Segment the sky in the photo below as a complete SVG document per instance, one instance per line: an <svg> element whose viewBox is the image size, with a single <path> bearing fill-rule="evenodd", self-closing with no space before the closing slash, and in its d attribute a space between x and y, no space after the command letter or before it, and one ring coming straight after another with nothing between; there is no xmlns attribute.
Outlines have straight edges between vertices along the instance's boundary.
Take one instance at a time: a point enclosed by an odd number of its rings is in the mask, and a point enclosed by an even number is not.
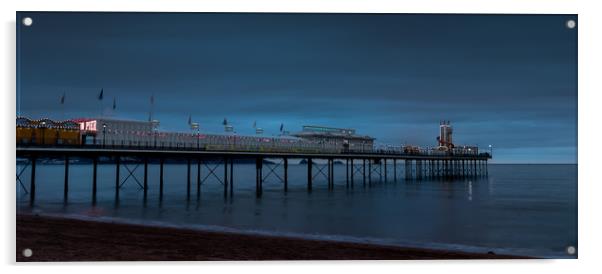
<svg viewBox="0 0 602 274"><path fill-rule="evenodd" d="M569 29L565 23L570 19L577 21L577 15L457 15L401 14L139 13L59 13L17 12L17 22L26 17L32 17L32 26L17 25L17 115L38 118L64 119L102 116L123 119L148 120L151 107L150 97L154 96L154 118L160 121L162 130L188 131L188 117L199 123L202 132L224 132L222 123L225 117L239 134L254 134L254 122L269 135L278 134L281 124L290 132L300 131L303 124L355 128L358 134L374 136L379 144L435 146L440 120L449 120L454 129L454 142L458 145L477 145L482 148L493 147L493 163L577 163L577 28ZM97 100L101 88L104 100ZM59 103L65 93L65 103Z"/></svg>

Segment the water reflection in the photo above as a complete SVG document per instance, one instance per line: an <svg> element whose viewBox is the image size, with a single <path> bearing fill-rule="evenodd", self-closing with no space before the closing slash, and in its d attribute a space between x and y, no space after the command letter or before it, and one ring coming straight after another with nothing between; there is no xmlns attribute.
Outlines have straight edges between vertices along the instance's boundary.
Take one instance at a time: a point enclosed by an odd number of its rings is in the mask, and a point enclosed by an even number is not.
<svg viewBox="0 0 602 274"><path fill-rule="evenodd" d="M117 200L115 193L115 171L113 167L99 165L97 205L91 206L91 168L83 165L71 165L72 178L68 203L63 200L63 170L61 166L39 165L38 195L33 209L29 207L28 196L17 186L17 210L116 218L146 222L161 222L176 225L209 225L248 230L254 230L378 239L388 243L443 244L486 248L490 250L502 247L520 249L533 255L565 253L566 243L576 244L576 167L571 165L547 167L516 166L491 166L488 178L464 180L400 180L396 183L373 180L371 188L360 187L362 176L355 176L355 188L347 188L344 166L335 166L335 174L339 174L334 190L328 191L326 179L315 179L312 193L307 191L306 165L289 165L289 191L284 193L283 184L265 183L263 197L257 198L255 194L255 165L235 165L235 196L224 199L223 186L216 181L208 181L197 200L186 197L186 165L170 165L166 170L164 194L160 196L157 166L150 164L149 169L148 195L134 183L124 185ZM23 181L27 183L28 175L25 171Z"/></svg>

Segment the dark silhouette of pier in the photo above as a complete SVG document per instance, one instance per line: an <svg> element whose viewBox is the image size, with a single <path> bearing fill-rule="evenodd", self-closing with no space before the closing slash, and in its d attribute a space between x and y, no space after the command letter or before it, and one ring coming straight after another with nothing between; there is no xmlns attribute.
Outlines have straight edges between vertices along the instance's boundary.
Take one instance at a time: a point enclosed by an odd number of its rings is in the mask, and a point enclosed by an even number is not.
<svg viewBox="0 0 602 274"><path fill-rule="evenodd" d="M64 159L64 198L67 202L69 191L69 160L77 158L82 159L91 159L92 175L92 203L96 204L97 188L97 168L101 157L110 158L115 166L115 197L118 202L120 187L131 177L141 186L146 201L148 189L148 165L151 161L159 163L159 199L163 200L164 178L164 161L177 159L187 165L186 197L190 200L192 189L191 171L196 170L196 196L200 197L202 183L212 177L217 179L223 186L223 194L225 198L234 196L234 161L256 162L256 195L261 198L263 183L270 175L276 177L283 182L283 191L288 192L288 168L290 159L303 159L307 167L307 191L311 192L315 178L321 175L327 179L329 192L334 190L334 163L343 163L346 168L345 179L347 188L353 188L356 183L360 183L364 186L373 184L376 175L379 182L396 182L401 179L406 180L441 179L456 179L471 178L488 175L488 160L492 158L490 153L470 154L428 153L409 153L385 151L377 151L357 153L344 152L338 153L269 152L237 151L230 150L218 151L197 150L118 147L65 147L17 146L16 151L17 158L27 159L26 165L17 173L17 180L26 193L30 194L30 204L34 205L36 192L36 163L41 159ZM141 183L134 175L134 171L121 162L125 158L143 167L143 178ZM28 190L20 177L29 166L31 174ZM405 170L403 178L398 177L398 168L401 161ZM216 170L222 164L224 168L224 174L217 174ZM266 164L264 159L280 159L272 164ZM123 180L120 173L124 168L129 174ZM207 174L201 174L202 166L206 167ZM326 161L325 165L313 160ZM282 167L279 174L278 167ZM392 173L388 170L393 169Z"/></svg>

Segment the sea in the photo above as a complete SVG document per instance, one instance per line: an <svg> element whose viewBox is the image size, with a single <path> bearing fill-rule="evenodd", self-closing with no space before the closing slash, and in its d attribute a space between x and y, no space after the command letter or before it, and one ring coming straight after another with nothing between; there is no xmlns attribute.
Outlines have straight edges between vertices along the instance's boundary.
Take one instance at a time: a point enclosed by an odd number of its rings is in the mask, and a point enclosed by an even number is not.
<svg viewBox="0 0 602 274"><path fill-rule="evenodd" d="M200 197L196 193L196 164L191 165L191 195L187 197L187 165L182 163L164 164L164 196L159 199L159 164L149 164L149 185L146 200L141 186L143 179L143 165L122 164L120 173L122 183L118 200L115 194L115 165L99 164L96 203L92 204L92 166L87 163L69 165L69 195L66 202L63 195L64 167L61 163L39 163L36 167L36 198L31 207L28 193L31 167L27 167L16 183L17 212L91 220L265 235L270 235L397 246L441 249L471 252L522 255L546 258L577 258L578 243L577 226L577 165L547 164L489 164L487 177L449 180L432 179L404 180L404 165L397 166L397 181L390 163L388 167L387 181L376 173L372 173L372 183L364 182L361 173L356 173L353 182L347 183L345 165L336 164L334 168L334 189L329 190L326 177L318 171L320 165L315 166L312 192L307 189L307 165L291 159L289 165L288 191L284 193L283 168L274 164L264 164L263 195L258 198L256 194L255 164L235 163L233 175L233 196L225 198L223 186L220 181L224 174L223 167L214 162L202 166L201 177L206 178L202 183ZM17 164L17 174L24 166L23 161Z"/></svg>

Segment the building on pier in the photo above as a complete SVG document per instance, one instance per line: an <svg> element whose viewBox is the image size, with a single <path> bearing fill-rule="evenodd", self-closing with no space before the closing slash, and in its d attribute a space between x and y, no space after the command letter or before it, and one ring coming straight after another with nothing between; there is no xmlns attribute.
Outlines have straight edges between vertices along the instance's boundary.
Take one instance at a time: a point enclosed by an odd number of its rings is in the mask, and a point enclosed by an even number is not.
<svg viewBox="0 0 602 274"><path fill-rule="evenodd" d="M151 146L153 139L153 134L158 124L153 121L145 121L129 120L106 118L85 118L74 120L79 123L82 136L82 144L104 144L108 145Z"/></svg>
<svg viewBox="0 0 602 274"><path fill-rule="evenodd" d="M16 143L19 145L74 145L79 144L80 140L79 127L78 123L70 120L61 121L57 121L45 118L37 120L33 120L25 117L16 117Z"/></svg>
<svg viewBox="0 0 602 274"><path fill-rule="evenodd" d="M292 135L309 141L321 144L325 144L340 148L344 151L358 152L367 151L372 151L375 138L369 136L356 134L356 130L354 129L339 128L305 125L303 127L301 132L293 133Z"/></svg>
<svg viewBox="0 0 602 274"><path fill-rule="evenodd" d="M344 129L325 127L305 126L301 133L290 135L288 133L277 136L265 136L262 129L256 127L256 135L246 135L230 132L219 134L201 133L196 126L188 132L158 131L159 120L150 121L128 120L109 118L92 118L74 119L68 123L48 121L44 122L34 122L26 118L17 118L18 133L17 138L17 144L35 144L39 134L27 132L33 131L49 132L42 129L36 129L42 125L55 128L69 126L66 130L72 131L73 138L65 140L66 134L51 135L57 137L53 140L38 144L53 145L59 145L63 144L89 146L164 148L203 150L273 151L320 152L340 153L347 151L373 151L373 137L356 135L354 129Z"/></svg>
<svg viewBox="0 0 602 274"><path fill-rule="evenodd" d="M453 130L450 124L450 121L441 121L440 124L440 132L438 138L437 136L438 146L438 150L447 151L451 151L454 147L452 136Z"/></svg>

